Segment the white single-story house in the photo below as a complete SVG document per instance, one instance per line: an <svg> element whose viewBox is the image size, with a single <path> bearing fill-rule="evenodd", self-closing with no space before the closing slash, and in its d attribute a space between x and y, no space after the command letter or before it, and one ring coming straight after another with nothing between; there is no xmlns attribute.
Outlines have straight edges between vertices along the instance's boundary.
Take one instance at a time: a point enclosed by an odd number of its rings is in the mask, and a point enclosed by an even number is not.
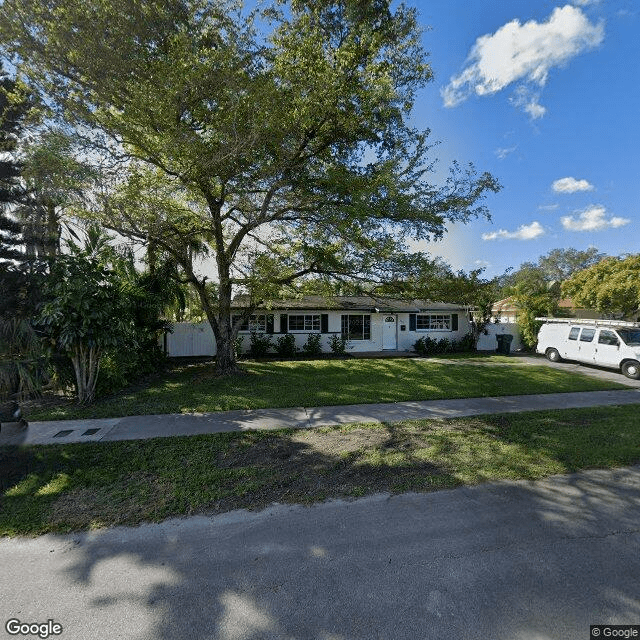
<svg viewBox="0 0 640 640"><path fill-rule="evenodd" d="M348 341L348 351L353 352L392 351L412 351L415 343L420 337L427 336L436 339L460 340L471 331L467 308L461 305L418 300L381 299L364 296L305 296L298 299L273 301L268 308L256 310L244 323L238 335L243 339L242 352L249 350L251 331L274 335L274 341L280 334L294 334L297 347L301 348L310 333L321 334L322 351L331 352L329 341L332 335L344 336ZM215 355L215 341L209 323L185 326L189 323L175 323L173 333L166 336L166 351L169 356ZM240 312L247 304L242 297L234 299L233 308Z"/></svg>

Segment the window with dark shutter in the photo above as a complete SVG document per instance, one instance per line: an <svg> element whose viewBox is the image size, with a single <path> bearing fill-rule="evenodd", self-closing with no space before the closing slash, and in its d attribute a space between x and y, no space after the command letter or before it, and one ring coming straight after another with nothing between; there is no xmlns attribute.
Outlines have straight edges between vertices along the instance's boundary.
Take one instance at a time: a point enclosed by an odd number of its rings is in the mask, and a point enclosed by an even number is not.
<svg viewBox="0 0 640 640"><path fill-rule="evenodd" d="M328 314L321 314L321 333L328 333Z"/></svg>
<svg viewBox="0 0 640 640"><path fill-rule="evenodd" d="M288 331L288 315L286 314L280 314L280 333L287 333Z"/></svg>
<svg viewBox="0 0 640 640"><path fill-rule="evenodd" d="M409 314L409 330L412 331L416 331L416 315L418 314Z"/></svg>
<svg viewBox="0 0 640 640"><path fill-rule="evenodd" d="M453 331L457 331L458 329L458 314L452 314L451 317L451 330Z"/></svg>

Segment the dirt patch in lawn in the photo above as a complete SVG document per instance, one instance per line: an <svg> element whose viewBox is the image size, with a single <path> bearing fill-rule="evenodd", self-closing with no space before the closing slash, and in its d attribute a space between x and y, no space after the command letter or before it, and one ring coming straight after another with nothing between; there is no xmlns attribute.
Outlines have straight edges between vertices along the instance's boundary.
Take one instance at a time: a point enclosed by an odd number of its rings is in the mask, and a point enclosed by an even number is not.
<svg viewBox="0 0 640 640"><path fill-rule="evenodd" d="M379 427L299 431L284 435L245 434L243 438L230 443L228 450L221 454L216 462L219 467L231 469L255 469L261 479L240 495L230 495L220 499L210 506L210 512L216 513L238 508L262 508L274 502L310 503L329 498L359 496L377 492L399 492L409 488L426 490L458 485L459 481L449 474L447 470L420 456L429 446L428 431L414 432L410 429L396 430L386 425Z"/></svg>
<svg viewBox="0 0 640 640"><path fill-rule="evenodd" d="M90 529L155 519L153 515L165 506L167 497L171 492L171 487L151 473L133 472L128 477L127 486L114 493L114 487L106 486L75 488L63 494L51 504L49 520L55 529Z"/></svg>

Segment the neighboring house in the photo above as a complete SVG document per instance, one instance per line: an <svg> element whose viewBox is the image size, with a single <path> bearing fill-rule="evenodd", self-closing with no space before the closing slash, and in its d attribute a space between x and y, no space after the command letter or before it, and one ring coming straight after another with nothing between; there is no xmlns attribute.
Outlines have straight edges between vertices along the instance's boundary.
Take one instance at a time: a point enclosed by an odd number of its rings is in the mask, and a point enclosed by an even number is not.
<svg viewBox="0 0 640 640"><path fill-rule="evenodd" d="M494 303L492 307L492 312L491 321L498 323L516 323L519 309L510 296Z"/></svg>
<svg viewBox="0 0 640 640"><path fill-rule="evenodd" d="M559 307L560 315L564 317L571 317L583 319L621 319L623 314L604 314L592 309L587 309L575 306L571 298L564 298L559 301ZM492 308L492 321L500 323L517 323L518 317L519 309L511 297L495 302Z"/></svg>
<svg viewBox="0 0 640 640"><path fill-rule="evenodd" d="M467 307L460 305L434 302L423 300L382 300L364 296L339 296L328 298L321 296L306 296L299 299L274 301L269 309L259 310L246 319L239 332L242 341L242 352L249 349L251 331L274 335L274 342L279 334L295 334L296 344L300 349L310 333L322 334L322 349L330 353L329 341L332 334L347 337L349 352L390 351L411 351L417 339L426 335L436 339L458 340L471 331ZM198 324L175 323L173 334L167 334L165 350L169 356L215 355L215 342L209 323ZM233 308L239 314L246 305L245 299L241 296L234 299Z"/></svg>

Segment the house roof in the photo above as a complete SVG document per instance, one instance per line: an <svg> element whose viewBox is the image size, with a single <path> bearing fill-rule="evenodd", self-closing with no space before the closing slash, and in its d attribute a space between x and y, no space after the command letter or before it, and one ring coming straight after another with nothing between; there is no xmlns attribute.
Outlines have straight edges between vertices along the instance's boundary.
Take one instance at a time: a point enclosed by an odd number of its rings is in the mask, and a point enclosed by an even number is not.
<svg viewBox="0 0 640 640"><path fill-rule="evenodd" d="M380 312L407 312L418 313L424 311L456 311L462 309L463 305L422 300L406 300L387 298L376 298L368 296L334 296L328 297L317 295L311 295L293 299L274 300L258 307L273 310L328 310ZM243 308L249 305L249 297L245 295L240 295L235 297L232 303L232 308Z"/></svg>

